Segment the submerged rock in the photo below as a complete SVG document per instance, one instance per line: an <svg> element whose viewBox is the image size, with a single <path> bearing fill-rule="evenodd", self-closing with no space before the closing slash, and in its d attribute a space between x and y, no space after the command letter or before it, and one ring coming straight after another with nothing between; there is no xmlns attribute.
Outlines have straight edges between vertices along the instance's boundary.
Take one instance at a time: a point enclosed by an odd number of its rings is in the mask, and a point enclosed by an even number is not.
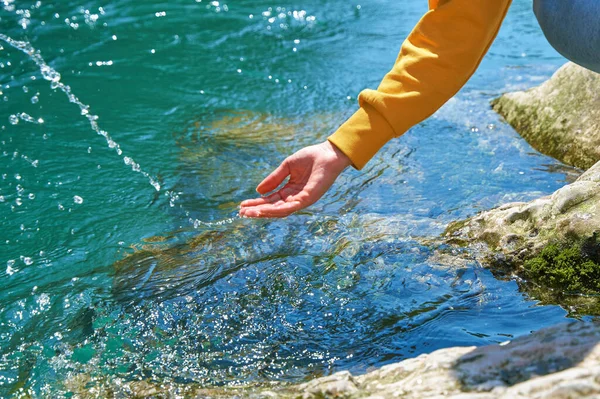
<svg viewBox="0 0 600 399"><path fill-rule="evenodd" d="M443 349L386 366L366 374L357 376L345 371L297 385L287 385L275 384L271 386L208 389L191 384L168 382L161 383L148 381L106 381L105 386L89 388L89 379L84 375L73 376L64 383L77 398L96 397L97 393L109 392L116 397L146 397L169 398L181 397L200 398L300 398L304 399L321 398L403 398L407 399L436 398L510 399L529 398L595 398L600 396L600 325L594 323L574 322L548 328L506 343L481 347L458 347Z"/></svg>
<svg viewBox="0 0 600 399"><path fill-rule="evenodd" d="M285 257L312 255L316 253L325 254L320 261L327 268L338 268L335 263L347 258L359 263L362 258L377 257L382 253L400 250L402 244L417 250L422 246L424 250L442 244L436 240L429 240L409 236L422 222L406 217L394 218L368 214L348 216L308 218L304 220L252 220L233 218L223 225L215 225L209 229L202 227L197 230L190 228L173 232L161 237L149 237L143 246L136 248L113 265L113 296L121 302L133 304L151 298L156 301L185 296L212 285L216 282L233 274L239 270L260 263L278 262ZM451 266L448 260L437 259L433 263Z"/></svg>
<svg viewBox="0 0 600 399"><path fill-rule="evenodd" d="M273 114L243 110L227 111L218 118L194 122L193 127L180 136L176 136L176 143L181 149L180 161L185 162L198 162L208 155L220 155L226 150L243 151L249 151L255 158L259 148L263 148L272 155L276 153L287 155L292 147L297 149L324 139L333 128L341 123L343 115L322 113L300 118L278 116Z"/></svg>
<svg viewBox="0 0 600 399"><path fill-rule="evenodd" d="M567 63L554 74L550 79L540 86L523 92L507 93L492 102L493 108L500 114L536 149L565 163L584 169L589 168L600 159L600 75L572 63Z"/></svg>

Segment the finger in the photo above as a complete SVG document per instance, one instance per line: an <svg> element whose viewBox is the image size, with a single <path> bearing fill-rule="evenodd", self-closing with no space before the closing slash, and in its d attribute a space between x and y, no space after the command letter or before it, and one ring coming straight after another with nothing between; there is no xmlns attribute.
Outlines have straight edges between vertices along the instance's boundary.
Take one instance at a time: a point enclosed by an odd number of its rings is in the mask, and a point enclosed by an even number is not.
<svg viewBox="0 0 600 399"><path fill-rule="evenodd" d="M302 203L295 201L291 202L283 202L275 204L266 204L254 207L246 208L240 210L240 215L244 217L257 218L262 218L283 217L288 216L293 213L303 208L301 204Z"/></svg>
<svg viewBox="0 0 600 399"><path fill-rule="evenodd" d="M251 207L265 204L269 203L264 196L260 198L248 199L243 201L240 203L240 207Z"/></svg>
<svg viewBox="0 0 600 399"><path fill-rule="evenodd" d="M280 165L259 184L256 190L261 194L265 194L275 189L283 182L286 177L290 174L287 160L284 160Z"/></svg>

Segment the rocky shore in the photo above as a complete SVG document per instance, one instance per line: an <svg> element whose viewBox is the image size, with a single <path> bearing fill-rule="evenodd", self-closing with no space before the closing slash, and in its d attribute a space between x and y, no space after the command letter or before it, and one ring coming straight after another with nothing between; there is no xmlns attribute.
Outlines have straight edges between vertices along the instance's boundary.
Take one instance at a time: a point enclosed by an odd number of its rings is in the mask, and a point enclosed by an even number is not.
<svg viewBox="0 0 600 399"><path fill-rule="evenodd" d="M103 386L95 385L92 391L86 387L90 380L81 374L66 382L75 398L106 397L161 398L247 398L260 399L279 398L283 399L360 398L380 399L385 398L421 399L428 398L477 399L595 398L600 397L600 325L589 322L573 322L545 329L513 341L481 347L459 347L443 349L411 359L388 365L364 375L355 376L348 372L341 372L297 385L274 385L270 387L246 387L219 389L205 389L188 384L115 381L106 382Z"/></svg>

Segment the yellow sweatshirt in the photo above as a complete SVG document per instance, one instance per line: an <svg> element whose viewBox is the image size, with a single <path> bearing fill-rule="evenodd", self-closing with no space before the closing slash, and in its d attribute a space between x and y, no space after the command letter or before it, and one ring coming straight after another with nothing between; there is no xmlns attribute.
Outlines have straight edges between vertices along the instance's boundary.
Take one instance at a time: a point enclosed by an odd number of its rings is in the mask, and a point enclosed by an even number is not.
<svg viewBox="0 0 600 399"><path fill-rule="evenodd" d="M360 109L327 139L349 157L355 167L360 170L391 138L400 136L410 128L426 119L460 90L477 68L495 38L512 0L429 0L429 10L422 18L403 44L393 69L386 75L377 90L363 90L359 96Z"/></svg>

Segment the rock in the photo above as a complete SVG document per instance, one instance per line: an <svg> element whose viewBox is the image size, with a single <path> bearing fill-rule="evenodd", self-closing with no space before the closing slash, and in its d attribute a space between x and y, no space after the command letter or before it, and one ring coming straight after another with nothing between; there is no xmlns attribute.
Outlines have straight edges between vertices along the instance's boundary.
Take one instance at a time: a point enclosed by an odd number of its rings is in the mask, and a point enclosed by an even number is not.
<svg viewBox="0 0 600 399"><path fill-rule="evenodd" d="M504 260L508 265L519 265L524 259L537 255L548 243L581 240L591 236L600 229L600 161L582 175L573 183L565 186L548 196L536 199L527 203L522 202L510 203L480 214L468 220L450 224L445 233L446 239L451 243L479 246L480 251L475 254L487 264L491 257Z"/></svg>
<svg viewBox="0 0 600 399"><path fill-rule="evenodd" d="M492 102L493 108L500 114L536 149L563 162L580 168L587 169L600 160L600 75L572 63L567 63L542 85L524 92L507 93Z"/></svg>
<svg viewBox="0 0 600 399"><path fill-rule="evenodd" d="M359 389L352 375L347 371L343 371L330 376L320 378L298 386L294 389L302 393L304 399L327 397L345 397L350 396L359 392Z"/></svg>
<svg viewBox="0 0 600 399"><path fill-rule="evenodd" d="M325 398L389 398L422 399L426 398L479 399L596 398L600 397L600 324L589 322L574 322L548 328L509 342L477 348L473 347L459 347L443 349L411 359L388 365L364 375L354 376L346 370L302 384L284 386L224 388L207 389L193 384L157 383L142 381L125 382L121 380L109 388L94 387L94 392L111 392L114 396L175 398L182 396L193 398L296 398L300 399ZM86 378L75 376L65 383L77 398L93 397Z"/></svg>

